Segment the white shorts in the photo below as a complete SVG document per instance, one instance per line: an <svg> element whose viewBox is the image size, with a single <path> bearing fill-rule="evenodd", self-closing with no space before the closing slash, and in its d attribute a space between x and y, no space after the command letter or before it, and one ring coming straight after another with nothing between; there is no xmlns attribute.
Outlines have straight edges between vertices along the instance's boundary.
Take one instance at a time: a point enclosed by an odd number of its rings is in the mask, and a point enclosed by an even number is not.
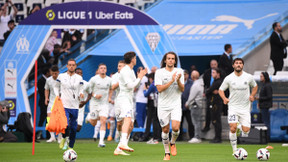
<svg viewBox="0 0 288 162"><path fill-rule="evenodd" d="M173 120L181 122L182 115L182 111L181 106L174 108L170 110L161 110L161 108L159 108L157 109L157 113L160 125L162 126L160 127L163 127L169 124L171 119L172 120Z"/></svg>
<svg viewBox="0 0 288 162"><path fill-rule="evenodd" d="M251 117L250 110L248 111L237 111L229 109L228 110L228 123L235 123L239 122L242 126L249 127L250 129L251 123Z"/></svg>
<svg viewBox="0 0 288 162"><path fill-rule="evenodd" d="M117 98L117 101L115 103L115 116L117 121L121 121L126 117L131 117L132 122L134 122L134 110L133 108L134 104L132 98L131 100L127 98L123 97L121 98Z"/></svg>
<svg viewBox="0 0 288 162"><path fill-rule="evenodd" d="M54 103L55 102L49 102L47 108L47 113L52 113L52 111L51 110Z"/></svg>
<svg viewBox="0 0 288 162"><path fill-rule="evenodd" d="M111 117L115 117L115 111L114 104L109 103L109 112L108 116Z"/></svg>
<svg viewBox="0 0 288 162"><path fill-rule="evenodd" d="M79 108L78 115L77 124L81 126L83 125L84 118L85 106L85 105L81 108Z"/></svg>
<svg viewBox="0 0 288 162"><path fill-rule="evenodd" d="M109 106L108 104L103 104L105 105L94 106L90 106L90 112L92 121L93 120L95 120L102 116L103 117L104 117L108 118Z"/></svg>

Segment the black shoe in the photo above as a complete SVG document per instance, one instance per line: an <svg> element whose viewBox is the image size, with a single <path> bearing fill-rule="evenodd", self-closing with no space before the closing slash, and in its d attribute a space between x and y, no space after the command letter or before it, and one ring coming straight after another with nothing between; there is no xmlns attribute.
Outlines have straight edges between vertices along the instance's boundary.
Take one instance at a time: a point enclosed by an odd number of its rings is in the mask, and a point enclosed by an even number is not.
<svg viewBox="0 0 288 162"><path fill-rule="evenodd" d="M200 131L204 132L207 132L211 129L208 127L203 127L205 128Z"/></svg>
<svg viewBox="0 0 288 162"><path fill-rule="evenodd" d="M222 143L222 140L218 139L214 139L209 142L210 143Z"/></svg>
<svg viewBox="0 0 288 162"><path fill-rule="evenodd" d="M94 142L98 141L97 140L97 138L93 138Z"/></svg>

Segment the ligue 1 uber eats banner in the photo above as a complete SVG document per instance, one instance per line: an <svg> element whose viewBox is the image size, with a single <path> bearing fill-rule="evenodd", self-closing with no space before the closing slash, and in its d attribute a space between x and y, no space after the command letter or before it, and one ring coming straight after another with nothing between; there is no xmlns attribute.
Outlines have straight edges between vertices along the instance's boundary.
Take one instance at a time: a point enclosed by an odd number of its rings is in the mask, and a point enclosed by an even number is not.
<svg viewBox="0 0 288 162"><path fill-rule="evenodd" d="M151 67L151 57L154 60L161 60L164 52L171 51L175 51L174 47L166 33L153 18L140 11L130 7L113 3L101 2L73 2L55 5L45 8L31 15L21 22L13 31L10 35L3 48L0 55L0 86L0 100L7 100L14 105L10 108L11 116L8 124L13 124L16 119L18 114L22 112L31 112L30 106L25 85L25 81L29 73L33 67L53 29L66 29L68 28L85 29L89 28L94 29L98 27L119 29L123 29L129 38L130 42L133 47L131 50L136 51L143 65L147 67Z"/></svg>

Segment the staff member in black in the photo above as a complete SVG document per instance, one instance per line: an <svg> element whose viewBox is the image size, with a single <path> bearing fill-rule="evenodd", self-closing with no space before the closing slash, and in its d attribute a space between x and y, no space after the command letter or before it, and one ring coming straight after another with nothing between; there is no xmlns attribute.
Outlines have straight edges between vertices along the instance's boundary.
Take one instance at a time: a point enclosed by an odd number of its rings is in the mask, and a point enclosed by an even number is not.
<svg viewBox="0 0 288 162"><path fill-rule="evenodd" d="M280 24L281 23L275 22L272 26L273 30L274 30L271 36L270 35L270 39L271 53L270 58L273 62L274 70L274 74L272 75L276 75L277 71L281 71L283 67L284 62L283 59L287 57L287 49L286 51L287 44L283 37L281 33L282 32L282 28Z"/></svg>
<svg viewBox="0 0 288 162"><path fill-rule="evenodd" d="M266 72L262 72L260 75L260 80L263 84L260 90L259 97L260 98L255 98L259 100L259 106L261 114L262 120L262 122L266 125L268 129L267 134L269 138L270 134L270 117L269 108L273 107L272 106L272 93L273 95L272 85L270 81L269 74Z"/></svg>
<svg viewBox="0 0 288 162"><path fill-rule="evenodd" d="M221 143L222 141L221 134L222 130L221 117L223 102L219 94L218 95L218 90L221 85L223 80L220 77L221 71L217 68L213 68L212 71L212 76L214 79L214 81L210 87L206 90L206 94L211 96L211 107L212 105L211 112L211 119L215 129L215 135L214 139L209 142L211 143Z"/></svg>

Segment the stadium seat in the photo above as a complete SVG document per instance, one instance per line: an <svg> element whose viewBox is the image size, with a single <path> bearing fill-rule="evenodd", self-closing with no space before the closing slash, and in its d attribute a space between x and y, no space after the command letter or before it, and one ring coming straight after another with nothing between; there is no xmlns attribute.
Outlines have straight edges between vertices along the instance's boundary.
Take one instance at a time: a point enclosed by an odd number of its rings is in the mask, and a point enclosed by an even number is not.
<svg viewBox="0 0 288 162"><path fill-rule="evenodd" d="M46 7L56 4L62 3L62 0L46 0L45 3L45 7Z"/></svg>
<svg viewBox="0 0 288 162"><path fill-rule="evenodd" d="M64 0L64 3L73 2L79 2L81 0Z"/></svg>
<svg viewBox="0 0 288 162"><path fill-rule="evenodd" d="M37 4L40 8L41 9L45 7L44 4L44 0L28 0L27 3L27 9L29 13L31 9L32 10Z"/></svg>
<svg viewBox="0 0 288 162"><path fill-rule="evenodd" d="M18 11L16 16L15 19L16 23L20 23L19 22L27 17L27 7L25 3L25 0L18 0L14 2L14 4Z"/></svg>
<svg viewBox="0 0 288 162"><path fill-rule="evenodd" d="M131 4L135 4L136 0L119 0L119 3L123 5Z"/></svg>
<svg viewBox="0 0 288 162"><path fill-rule="evenodd" d="M288 125L288 110L284 109L275 109L277 110L270 111L270 140L273 141L282 141L286 138L286 130L281 130L281 128L279 127L283 126Z"/></svg>
<svg viewBox="0 0 288 162"><path fill-rule="evenodd" d="M118 0L102 0L102 1L114 3L118 3Z"/></svg>
<svg viewBox="0 0 288 162"><path fill-rule="evenodd" d="M145 9L145 5L149 3L153 3L156 1L154 0L136 0L136 6L142 10L143 10Z"/></svg>

